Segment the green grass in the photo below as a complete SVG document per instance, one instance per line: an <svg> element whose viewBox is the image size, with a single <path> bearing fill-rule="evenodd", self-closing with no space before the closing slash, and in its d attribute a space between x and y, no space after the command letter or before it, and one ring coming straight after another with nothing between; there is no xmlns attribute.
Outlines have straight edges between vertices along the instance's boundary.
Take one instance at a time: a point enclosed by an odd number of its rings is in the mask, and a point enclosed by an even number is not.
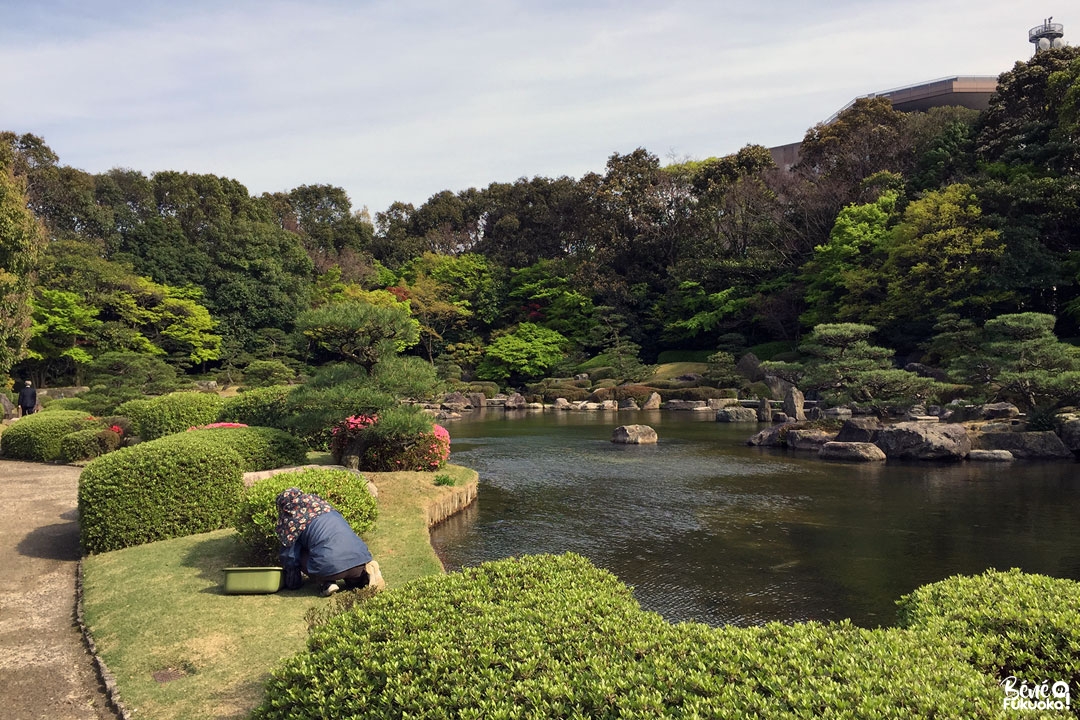
<svg viewBox="0 0 1080 720"><path fill-rule="evenodd" d="M659 353L657 362L661 364L685 362L692 362L703 363L707 362L708 357L716 352L715 350L667 350Z"/></svg>
<svg viewBox="0 0 1080 720"><path fill-rule="evenodd" d="M116 679L122 702L141 717L163 720L187 718L243 718L261 699L263 682L279 660L303 649L307 627L304 617L310 608L324 602L310 583L298 591L284 591L270 595L230 596L222 595L223 567L249 565L230 529L143 545L84 558L84 612L98 649ZM430 545L425 512L428 503L478 480L476 472L466 468L449 465L440 472L454 476L457 487L435 487L433 473L368 473L378 487L380 516L376 528L365 537L390 589L419 577L443 572ZM184 676L161 683L153 678L154 673L179 670Z"/></svg>
<svg viewBox="0 0 1080 720"><path fill-rule="evenodd" d="M649 377L642 381L642 384L647 384L652 380L669 380L689 373L703 374L708 368L707 363L701 362L670 362L655 366L653 373Z"/></svg>

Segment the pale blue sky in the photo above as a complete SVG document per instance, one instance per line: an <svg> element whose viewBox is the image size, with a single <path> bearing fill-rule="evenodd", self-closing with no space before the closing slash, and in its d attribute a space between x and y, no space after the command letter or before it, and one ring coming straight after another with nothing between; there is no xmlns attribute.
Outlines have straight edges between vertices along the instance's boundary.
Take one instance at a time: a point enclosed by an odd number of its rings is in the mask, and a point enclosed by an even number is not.
<svg viewBox="0 0 1080 720"><path fill-rule="evenodd" d="M1026 31L1049 15L1065 24L1066 40L1080 34L1080 20L1056 14L1060 0L1042 6L1014 0L694 2L528 2L456 0L217 2L0 0L0 129L40 134L65 163L94 173L120 167L214 173L238 179L254 194L325 182L346 188L355 206L380 211L395 199L420 204L433 193L540 175L555 177L602 170L608 155L644 147L667 160L730 154L749 142L771 146L794 141L857 95L956 74L996 75L1032 54Z"/></svg>

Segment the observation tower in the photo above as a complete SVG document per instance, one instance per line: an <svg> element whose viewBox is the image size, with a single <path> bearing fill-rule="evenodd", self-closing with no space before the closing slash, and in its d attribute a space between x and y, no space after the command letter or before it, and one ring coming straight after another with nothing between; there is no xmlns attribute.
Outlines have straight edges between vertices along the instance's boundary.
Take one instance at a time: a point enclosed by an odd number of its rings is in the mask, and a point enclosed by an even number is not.
<svg viewBox="0 0 1080 720"><path fill-rule="evenodd" d="M1052 23L1052 16L1045 20L1043 24L1035 27L1029 30L1029 42L1034 44L1036 53L1052 49L1058 49L1064 47L1063 32L1063 25L1059 23Z"/></svg>

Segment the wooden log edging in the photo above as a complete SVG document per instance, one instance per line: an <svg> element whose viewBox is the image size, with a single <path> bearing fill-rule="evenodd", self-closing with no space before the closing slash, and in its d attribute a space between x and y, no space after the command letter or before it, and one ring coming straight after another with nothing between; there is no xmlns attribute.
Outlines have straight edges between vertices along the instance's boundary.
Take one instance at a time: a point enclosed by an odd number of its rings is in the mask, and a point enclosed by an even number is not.
<svg viewBox="0 0 1080 720"><path fill-rule="evenodd" d="M478 485L476 477L464 485L450 488L451 492L432 500L425 509L427 525L429 529L441 522L462 511L476 501L478 494L477 489Z"/></svg>

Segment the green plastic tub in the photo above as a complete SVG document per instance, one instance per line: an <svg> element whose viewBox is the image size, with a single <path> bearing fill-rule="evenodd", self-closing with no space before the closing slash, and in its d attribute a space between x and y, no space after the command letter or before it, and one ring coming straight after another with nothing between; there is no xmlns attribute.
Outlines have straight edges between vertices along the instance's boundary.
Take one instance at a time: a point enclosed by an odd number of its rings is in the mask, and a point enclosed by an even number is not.
<svg viewBox="0 0 1080 720"><path fill-rule="evenodd" d="M268 594L275 593L280 589L282 581L282 567L233 567L224 569L225 575L224 594Z"/></svg>

